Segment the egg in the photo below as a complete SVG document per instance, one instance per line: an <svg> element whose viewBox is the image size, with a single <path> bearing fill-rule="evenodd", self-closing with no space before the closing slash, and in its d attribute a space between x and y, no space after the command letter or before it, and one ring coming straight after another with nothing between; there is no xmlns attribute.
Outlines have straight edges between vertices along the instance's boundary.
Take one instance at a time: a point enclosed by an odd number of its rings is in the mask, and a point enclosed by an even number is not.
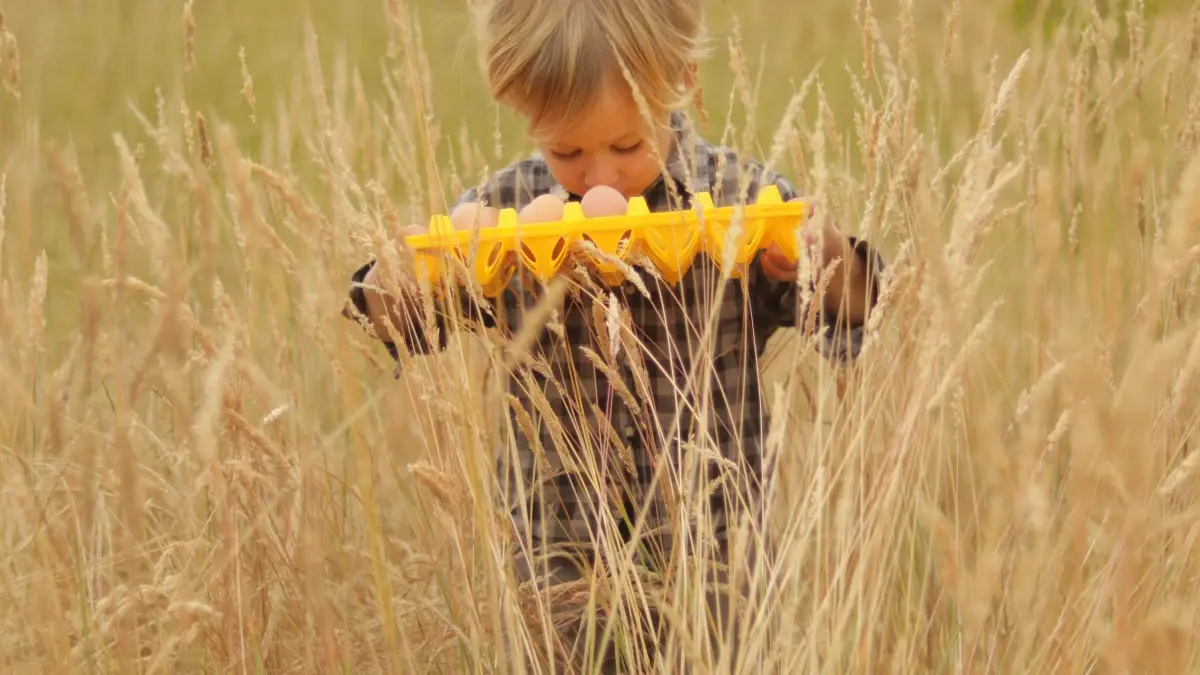
<svg viewBox="0 0 1200 675"><path fill-rule="evenodd" d="M552 194L545 194L536 198L519 211L518 218L520 223L541 223L558 221L562 219L564 211L564 204L562 200Z"/></svg>
<svg viewBox="0 0 1200 675"><path fill-rule="evenodd" d="M450 219L456 229L464 230L473 229L477 226L481 228L495 227L500 219L498 210L472 202L463 204L452 211Z"/></svg>
<svg viewBox="0 0 1200 675"><path fill-rule="evenodd" d="M581 206L585 216L591 218L624 215L628 208L628 202L618 190L605 186L598 186L588 190L581 200Z"/></svg>
<svg viewBox="0 0 1200 675"><path fill-rule="evenodd" d="M625 211L629 211L629 203L620 192L604 185L599 185L588 191L579 204L583 209L583 215L589 217L601 217L625 215Z"/></svg>

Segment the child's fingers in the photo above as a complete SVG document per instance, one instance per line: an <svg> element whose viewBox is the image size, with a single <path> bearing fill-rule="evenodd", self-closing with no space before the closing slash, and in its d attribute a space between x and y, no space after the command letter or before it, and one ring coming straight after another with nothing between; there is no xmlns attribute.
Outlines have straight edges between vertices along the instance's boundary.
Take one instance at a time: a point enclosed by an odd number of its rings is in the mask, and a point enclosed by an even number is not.
<svg viewBox="0 0 1200 675"><path fill-rule="evenodd" d="M764 271L771 277L778 280L790 280L795 278L797 267L797 263L788 259L780 247L776 244L772 244L762 254L760 261Z"/></svg>
<svg viewBox="0 0 1200 675"><path fill-rule="evenodd" d="M810 249L818 242L818 226L811 222L809 222L802 231L802 243L806 249Z"/></svg>
<svg viewBox="0 0 1200 675"><path fill-rule="evenodd" d="M764 251L763 258L769 260L772 264L781 265L788 265L795 266L795 262L788 259L782 248L777 243L771 243Z"/></svg>

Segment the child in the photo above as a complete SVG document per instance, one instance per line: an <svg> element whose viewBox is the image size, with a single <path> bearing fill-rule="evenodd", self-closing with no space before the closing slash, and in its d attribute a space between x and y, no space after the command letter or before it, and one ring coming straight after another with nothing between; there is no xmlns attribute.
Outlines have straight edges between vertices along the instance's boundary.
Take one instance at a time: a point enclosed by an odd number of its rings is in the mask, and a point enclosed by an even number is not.
<svg viewBox="0 0 1200 675"><path fill-rule="evenodd" d="M575 278L552 327L544 327L529 350L533 364L508 374L516 446L501 453L499 469L513 501L508 507L517 538L516 568L522 581L547 575L557 581L586 578L591 564L608 571L623 561L602 558L635 538L640 563L663 574L679 556L694 556L701 540L714 542L720 558L729 556L726 536L757 497L766 428L757 361L774 330L805 324L796 267L776 249L760 254L741 278L720 283L720 269L701 255L674 286L642 266L638 276L612 288ZM798 197L792 186L757 162L706 142L689 129L683 110L693 89L701 48L701 0L491 0L479 13L487 76L494 97L526 118L539 153L503 169L459 198L451 215L458 227L495 223L497 208L523 209L543 194L582 202L587 213L592 196L614 188L626 199L641 195L652 211L688 208L697 192L709 192L717 204L753 203L762 185L775 184L786 201ZM382 323L390 319L406 350L424 354L444 347L452 310L461 311L462 321L516 335L544 289L519 272L494 304L480 303L463 291L461 303L439 303L436 313L441 344L429 344L419 301L410 286L393 298L377 292L377 271L371 262L354 274L353 304L397 356ZM822 267L839 260L822 301L823 354L840 361L856 357L867 312L875 301L882 260L866 243L843 235L831 224L809 225L806 240L821 243L813 259Z"/></svg>

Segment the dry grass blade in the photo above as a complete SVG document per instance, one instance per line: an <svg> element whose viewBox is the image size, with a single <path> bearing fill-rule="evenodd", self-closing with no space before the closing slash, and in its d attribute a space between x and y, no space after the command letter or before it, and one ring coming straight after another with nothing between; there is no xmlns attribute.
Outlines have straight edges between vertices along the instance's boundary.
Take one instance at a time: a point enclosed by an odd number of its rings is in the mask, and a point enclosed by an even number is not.
<svg viewBox="0 0 1200 675"><path fill-rule="evenodd" d="M7 190L8 177L6 173L0 173L0 270L3 266L4 239L6 232Z"/></svg>
<svg viewBox="0 0 1200 675"><path fill-rule="evenodd" d="M394 359L354 323L339 319L353 271L374 256L385 288L412 277L400 235L535 146L516 116L490 101L484 73L468 70L459 15L425 0L313 5L309 13L231 2L219 22L203 3L129 0L115 13L81 3L5 3L0 31L0 359L0 607L0 670L141 672L573 672L561 659L572 626L626 658L625 672L767 673L1186 672L1198 671L1200 428L1200 9L1179 3L954 2L725 4L705 17L724 57L704 65L695 104L718 141L790 180L846 233L867 238L888 262L857 359L837 364L819 304L839 270L803 250L792 302L810 309L789 329L754 321L735 331L709 295L730 271L705 268L698 313L666 328L664 345L641 341L680 299L644 255L621 260L583 242L580 252L613 263L635 290L603 286L582 264L543 287L516 320L497 307L495 327L471 333L455 299L486 303L479 288L421 288L422 336L447 346L437 354L399 348ZM569 513L541 501L577 490L595 566L548 589L515 574L511 552L539 532L514 533L515 516L527 507L534 531ZM716 491L751 476L737 452L762 457L748 520L725 523L733 565L711 561ZM728 625L708 642L708 575L747 585L736 655ZM661 500L616 490L637 473L663 487ZM759 358L760 382L731 363L743 349ZM646 52L618 64L631 83ZM616 425L607 409L621 403L636 414ZM658 533L641 516L660 510L668 523ZM505 473L512 460L532 473L528 483ZM752 312L765 303L727 287ZM731 421L715 415L718 402L740 411Z"/></svg>
<svg viewBox="0 0 1200 675"><path fill-rule="evenodd" d="M183 58L184 70L185 75L190 75L194 69L196 64L195 53L195 39L196 27L194 15L194 0L187 0L183 6L183 13L182 18L183 22L184 44Z"/></svg>
<svg viewBox="0 0 1200 675"><path fill-rule="evenodd" d="M241 68L241 75L243 84L240 93L245 101L250 111L250 120L257 125L257 103L254 88L253 78L250 71L247 63L245 46L240 46L238 56Z"/></svg>
<svg viewBox="0 0 1200 675"><path fill-rule="evenodd" d="M5 90L17 101L21 101L21 55L16 36L6 29L2 10L0 13L0 65L3 69L0 73Z"/></svg>
<svg viewBox="0 0 1200 675"><path fill-rule="evenodd" d="M502 362L503 370L508 371L529 357L529 348L542 332L554 313L558 311L571 284L562 277L557 277L547 284L536 305L526 313L521 329L512 339Z"/></svg>

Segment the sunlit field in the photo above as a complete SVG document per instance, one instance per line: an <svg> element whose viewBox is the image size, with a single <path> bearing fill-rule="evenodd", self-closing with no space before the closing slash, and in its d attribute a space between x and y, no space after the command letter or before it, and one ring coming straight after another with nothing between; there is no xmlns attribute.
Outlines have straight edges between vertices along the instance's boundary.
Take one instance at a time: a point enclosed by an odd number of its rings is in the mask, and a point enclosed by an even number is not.
<svg viewBox="0 0 1200 675"><path fill-rule="evenodd" d="M509 422L502 381L523 346L509 335L456 331L443 354L392 358L372 336L342 315L352 272L372 256L403 264L394 242L405 227L445 212L463 190L532 149L520 120L488 99L464 3L395 0L277 3L258 0L0 0L0 673L592 673L596 663L564 664L558 644L562 622L580 617L632 673L1179 673L1200 671L1200 10L1186 2L734 0L711 3L701 106L691 111L707 138L769 161L830 211L844 232L867 237L889 262L861 358L842 368L818 355L813 338L793 329L775 334L762 361L769 420L766 522L773 545L734 571L751 589L736 657L723 633L710 643L694 556L677 556L667 574L643 576L618 544L605 543L611 575L541 594L515 581L506 549L514 544L500 501L495 454L524 433ZM703 456L702 437L684 445Z"/></svg>

